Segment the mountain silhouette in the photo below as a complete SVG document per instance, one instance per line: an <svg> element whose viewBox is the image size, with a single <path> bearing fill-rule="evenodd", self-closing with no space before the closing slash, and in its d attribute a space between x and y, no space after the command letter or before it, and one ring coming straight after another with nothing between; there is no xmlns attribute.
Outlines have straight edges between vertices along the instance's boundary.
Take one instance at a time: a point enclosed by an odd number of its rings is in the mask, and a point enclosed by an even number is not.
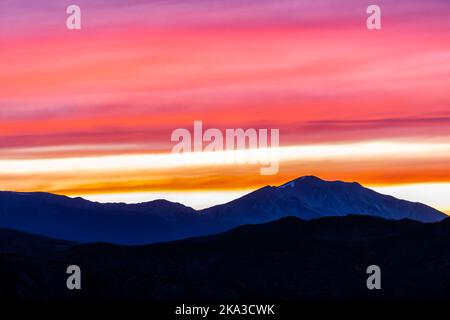
<svg viewBox="0 0 450 320"><path fill-rule="evenodd" d="M36 235L9 229L0 228L0 254L18 254L28 256L40 256L66 250L78 244L79 243L62 240Z"/></svg>
<svg viewBox="0 0 450 320"><path fill-rule="evenodd" d="M105 204L87 201L81 198L73 198L45 193L30 193L0 192L0 227L9 228L48 236L63 239L84 242L102 241L128 244L145 243L187 237L197 232L197 224L195 224L197 214L195 210L177 203L173 203L165 200L158 200L137 204L111 203Z"/></svg>
<svg viewBox="0 0 450 320"><path fill-rule="evenodd" d="M141 246L124 246L105 243L71 244L62 249L49 246L37 256L28 254L19 248L18 252L0 253L0 298L35 299L144 299L148 301L179 300L183 301L220 299L236 301L268 301L318 299L450 299L450 277L448 273L450 257L450 218L436 223L423 223L407 219L401 220L387 220L376 217L351 215L344 217L326 217L309 220L289 217L263 224L240 226L224 233L164 243ZM65 270L71 264L79 265L83 273L82 291L69 291L65 286L67 276ZM382 290L368 290L366 286L367 268L370 264L380 266L382 273ZM21 233L13 235L0 229L0 238L23 242L40 240L34 236Z"/></svg>
<svg viewBox="0 0 450 320"><path fill-rule="evenodd" d="M338 181L325 181L313 176L305 176L277 187L271 186L264 187L228 203L197 211L184 205L163 200L157 200L138 204L108 203L104 204L85 200L81 198L73 198L46 193L0 192L0 227L9 228L62 239L81 242L90 242L101 241L122 244L142 244L175 240L190 237L218 233L240 225L262 223L288 216L295 216L306 220L326 216L367 215L399 220L406 218L424 222L435 222L446 218L445 214L421 203L415 203L380 194L357 183L350 183Z"/></svg>
<svg viewBox="0 0 450 320"><path fill-rule="evenodd" d="M324 216L369 215L392 219L412 219L424 222L431 222L440 221L448 216L443 213L423 204L400 200L394 197L378 193L355 182L351 183L339 181L325 181L313 176L305 176L277 187L267 186L231 202L200 211L212 219L221 219L231 225L237 225L245 223L259 223L273 220L288 216L296 216L303 219L310 219Z"/></svg>

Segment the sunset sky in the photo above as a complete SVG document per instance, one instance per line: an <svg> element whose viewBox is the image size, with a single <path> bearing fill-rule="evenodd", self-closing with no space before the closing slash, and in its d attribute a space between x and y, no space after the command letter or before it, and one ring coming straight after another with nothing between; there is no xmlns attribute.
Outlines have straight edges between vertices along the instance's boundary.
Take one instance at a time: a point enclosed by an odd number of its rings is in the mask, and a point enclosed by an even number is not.
<svg viewBox="0 0 450 320"><path fill-rule="evenodd" d="M328 180L357 181L368 187L409 200L420 201L450 213L450 2L443 0L340 1L335 0L41 0L0 0L0 190L43 191L103 201L136 202L164 198L200 208L227 201L264 185L278 185L303 175L315 175ZM275 128L280 130L280 172L275 175L260 175L260 165L174 163L170 161L171 133L178 128L192 129L194 120L201 120L205 128ZM82 30L66 29L66 7L72 4L80 5L82 14ZM367 30L366 7L377 3L382 9L382 30Z"/></svg>

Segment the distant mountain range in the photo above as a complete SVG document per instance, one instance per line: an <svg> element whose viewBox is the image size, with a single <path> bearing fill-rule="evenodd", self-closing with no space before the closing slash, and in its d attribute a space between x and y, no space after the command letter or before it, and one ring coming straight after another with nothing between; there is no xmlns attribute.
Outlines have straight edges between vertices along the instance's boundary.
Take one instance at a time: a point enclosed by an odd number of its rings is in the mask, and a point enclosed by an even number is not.
<svg viewBox="0 0 450 320"><path fill-rule="evenodd" d="M366 216L348 216L344 217L326 217L307 221L294 217L289 217L263 224L242 226L220 234L144 246L125 246L102 243L80 244L45 238L0 228L0 298L15 299L144 299L148 301L200 301L218 299L229 301L292 301L310 299L450 299L450 218L437 223L427 224L407 219L398 221ZM67 266L75 263L80 266L83 274L81 291L69 291L65 286L67 276L65 272ZM379 265L382 273L381 282L382 290L368 290L366 286L366 269L371 264ZM38 248L36 252L30 251L33 247Z"/></svg>
<svg viewBox="0 0 450 320"><path fill-rule="evenodd" d="M368 215L397 220L406 218L424 222L435 222L446 218L445 214L421 203L415 203L380 194L357 183L350 183L338 181L325 181L313 176L305 176L277 187L269 186L264 187L228 203L197 211L184 205L163 200L159 200L137 204L111 203L103 204L82 199L43 193L0 192L0 227L9 228L72 241L87 242L101 241L122 244L142 244L167 241L222 232L241 225L263 223L289 216L293 216L307 220L327 216Z"/></svg>

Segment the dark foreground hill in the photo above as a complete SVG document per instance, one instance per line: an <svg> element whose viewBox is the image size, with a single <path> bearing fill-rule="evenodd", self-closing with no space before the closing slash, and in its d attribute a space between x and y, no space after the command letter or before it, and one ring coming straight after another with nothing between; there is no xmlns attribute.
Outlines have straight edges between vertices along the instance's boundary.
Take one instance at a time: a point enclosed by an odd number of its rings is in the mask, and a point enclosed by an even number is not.
<svg viewBox="0 0 450 320"><path fill-rule="evenodd" d="M413 299L450 298L450 219L429 224L406 220L397 221L365 216L349 216L323 218L307 221L291 217L264 224L243 226L221 234L172 242L142 246L121 246L103 243L97 243L71 246L62 251L50 249L37 257L19 253L0 254L0 296L8 298L59 299L147 299L156 301L170 299L236 299L242 301L261 299L293 300L305 299ZM72 264L78 264L82 270L82 290L73 292L66 289L66 267ZM366 268L373 264L380 266L382 273L382 290L369 291L366 286ZM16 234L15 238L27 238L25 234Z"/></svg>
<svg viewBox="0 0 450 320"><path fill-rule="evenodd" d="M57 252L66 250L78 244L77 243L68 241L55 239L38 235L34 235L10 229L0 228L0 254L6 254L10 253L15 254L19 254L27 256L42 256Z"/></svg>
<svg viewBox="0 0 450 320"><path fill-rule="evenodd" d="M446 218L445 214L421 203L414 203L381 194L355 183L350 183L339 181L325 181L313 176L305 176L278 187L267 186L228 203L197 211L181 204L160 200L136 204L114 203L105 204L87 201L81 198L73 198L45 193L32 193L0 192L0 227L9 228L56 238L81 242L94 242L101 241L122 244L145 244L211 234L225 231L240 225L269 222L288 216L294 216L304 219L315 219L323 216L368 215L397 220L407 218L425 222L435 222Z"/></svg>

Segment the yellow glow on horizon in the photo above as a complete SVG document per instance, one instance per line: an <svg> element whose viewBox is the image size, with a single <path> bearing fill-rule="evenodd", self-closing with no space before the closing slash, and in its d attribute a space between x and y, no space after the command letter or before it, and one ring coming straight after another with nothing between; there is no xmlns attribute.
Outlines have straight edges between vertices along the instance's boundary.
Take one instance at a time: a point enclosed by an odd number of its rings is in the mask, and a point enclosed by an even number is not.
<svg viewBox="0 0 450 320"><path fill-rule="evenodd" d="M236 190L224 191L219 190L215 191L198 191L176 192L168 191L170 192L146 192L126 193L77 195L89 200L104 203L120 202L129 203L139 203L162 199L173 202L177 202L195 209L199 210L220 204L228 202L241 197L254 190Z"/></svg>
<svg viewBox="0 0 450 320"><path fill-rule="evenodd" d="M450 214L450 183L419 183L415 184L395 185L390 186L374 187L367 186L380 193L391 195L397 198L415 202L420 202L430 206L447 214Z"/></svg>

